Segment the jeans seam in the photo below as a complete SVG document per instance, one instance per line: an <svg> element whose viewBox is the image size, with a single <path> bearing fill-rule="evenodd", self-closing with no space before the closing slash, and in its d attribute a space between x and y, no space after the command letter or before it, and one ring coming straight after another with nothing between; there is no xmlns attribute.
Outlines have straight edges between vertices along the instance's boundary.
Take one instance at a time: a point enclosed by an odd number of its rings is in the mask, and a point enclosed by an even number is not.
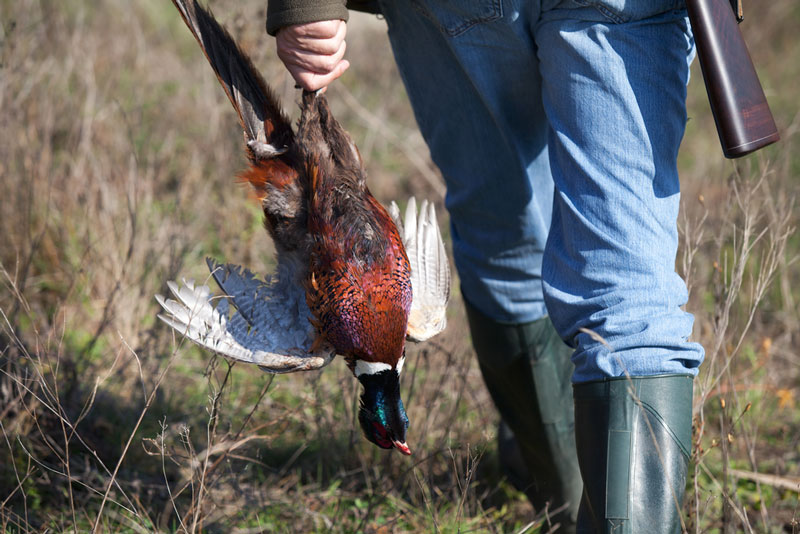
<svg viewBox="0 0 800 534"><path fill-rule="evenodd" d="M612 22L616 24L621 24L629 21L619 13L596 1L586 0L576 0L576 3L595 9Z"/></svg>
<svg viewBox="0 0 800 534"><path fill-rule="evenodd" d="M503 12L502 0L489 0L492 7L492 14L488 15L476 15L466 19L458 25L453 27L448 27L442 24L433 13L418 1L412 1L411 3L414 9L432 22L442 32L452 37L456 37L464 33L474 26L484 23L490 22L502 18Z"/></svg>

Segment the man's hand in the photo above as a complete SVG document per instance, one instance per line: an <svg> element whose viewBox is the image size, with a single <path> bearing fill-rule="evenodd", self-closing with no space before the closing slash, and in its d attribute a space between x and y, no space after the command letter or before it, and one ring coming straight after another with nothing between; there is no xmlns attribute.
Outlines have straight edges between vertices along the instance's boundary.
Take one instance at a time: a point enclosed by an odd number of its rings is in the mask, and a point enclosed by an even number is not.
<svg viewBox="0 0 800 534"><path fill-rule="evenodd" d="M343 59L346 47L345 39L346 31L346 23L341 20L331 20L288 26L280 29L276 36L277 54L297 83L306 90L313 91L324 88L341 75L349 66L349 62Z"/></svg>

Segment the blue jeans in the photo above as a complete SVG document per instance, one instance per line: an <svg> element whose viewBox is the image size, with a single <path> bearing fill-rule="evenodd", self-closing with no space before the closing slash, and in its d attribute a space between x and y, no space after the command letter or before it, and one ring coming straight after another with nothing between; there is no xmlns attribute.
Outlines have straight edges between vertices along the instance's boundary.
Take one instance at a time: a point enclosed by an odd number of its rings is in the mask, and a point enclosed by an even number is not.
<svg viewBox="0 0 800 534"><path fill-rule="evenodd" d="M695 46L682 1L659 0L559 1L486 0L386 0L381 3L395 55L420 128L447 183L446 205L451 216L454 254L464 297L483 313L501 323L524 323L549 315L562 338L574 348L575 383L616 376L696 372L704 354L701 346L688 341L694 318L680 308L687 302L687 288L675 271L679 185L676 160L686 121L685 96Z"/></svg>

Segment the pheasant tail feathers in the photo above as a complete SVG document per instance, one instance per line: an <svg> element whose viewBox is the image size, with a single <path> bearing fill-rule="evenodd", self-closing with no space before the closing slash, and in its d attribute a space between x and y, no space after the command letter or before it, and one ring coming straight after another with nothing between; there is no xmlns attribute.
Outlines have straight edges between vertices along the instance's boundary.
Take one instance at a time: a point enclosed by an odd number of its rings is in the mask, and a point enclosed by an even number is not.
<svg viewBox="0 0 800 534"><path fill-rule="evenodd" d="M292 142L293 134L290 122L283 113L278 101L249 59L241 50L224 28L195 0L173 0L183 19L201 47L237 113L245 133L252 160L267 159L281 153Z"/></svg>

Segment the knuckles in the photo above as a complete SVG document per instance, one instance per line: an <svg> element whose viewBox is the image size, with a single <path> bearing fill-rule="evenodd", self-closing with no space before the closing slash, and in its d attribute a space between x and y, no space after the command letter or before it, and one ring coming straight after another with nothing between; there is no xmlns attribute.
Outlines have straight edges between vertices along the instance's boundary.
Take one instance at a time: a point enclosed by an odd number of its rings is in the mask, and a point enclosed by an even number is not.
<svg viewBox="0 0 800 534"><path fill-rule="evenodd" d="M339 76L348 66L343 60L346 44L344 38L346 34L346 23L341 20L330 20L284 27L277 34L277 54L298 84L307 90L313 91L324 87Z"/></svg>

